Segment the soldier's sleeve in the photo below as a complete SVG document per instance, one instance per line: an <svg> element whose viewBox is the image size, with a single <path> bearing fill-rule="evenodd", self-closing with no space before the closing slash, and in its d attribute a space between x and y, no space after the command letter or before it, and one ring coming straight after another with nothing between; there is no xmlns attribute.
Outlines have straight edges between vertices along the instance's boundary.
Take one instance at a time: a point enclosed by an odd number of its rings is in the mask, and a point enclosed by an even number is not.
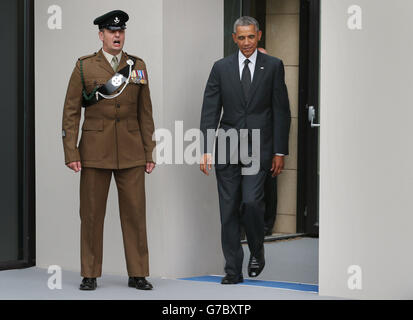
<svg viewBox="0 0 413 320"><path fill-rule="evenodd" d="M150 95L149 84L148 80L147 84L143 85L140 91L138 99L138 120L140 124L141 131L145 153L145 157L147 162L155 162L155 160L152 156L152 153L156 145L155 141L152 138L154 131L154 125L152 113L152 105ZM146 75L148 75L145 65L144 71L145 70Z"/></svg>
<svg viewBox="0 0 413 320"><path fill-rule="evenodd" d="M62 124L62 136L65 160L65 164L72 162L81 160L77 144L82 103L82 85L81 81L79 61L78 60L72 74L68 86L64 106Z"/></svg>

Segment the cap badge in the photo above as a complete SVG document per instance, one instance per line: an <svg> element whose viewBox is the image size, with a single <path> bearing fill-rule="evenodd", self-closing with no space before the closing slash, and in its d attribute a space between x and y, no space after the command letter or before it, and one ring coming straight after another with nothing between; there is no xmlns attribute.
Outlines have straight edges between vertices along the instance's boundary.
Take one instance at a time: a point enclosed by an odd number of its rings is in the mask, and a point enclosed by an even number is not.
<svg viewBox="0 0 413 320"><path fill-rule="evenodd" d="M114 21L117 25L120 21L121 20L117 17L115 17Z"/></svg>

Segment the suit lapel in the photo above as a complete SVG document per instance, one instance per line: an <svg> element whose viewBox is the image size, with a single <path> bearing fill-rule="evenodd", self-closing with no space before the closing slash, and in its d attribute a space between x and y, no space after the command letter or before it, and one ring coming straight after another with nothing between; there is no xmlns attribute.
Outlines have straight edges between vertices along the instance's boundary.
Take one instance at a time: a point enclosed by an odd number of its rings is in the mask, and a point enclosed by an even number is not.
<svg viewBox="0 0 413 320"><path fill-rule="evenodd" d="M254 96L255 92L259 86L260 83L263 77L263 75L265 71L265 65L263 57L263 54L258 51L257 53L257 57L254 72L253 79L249 93L248 106L251 101L251 100Z"/></svg>
<svg viewBox="0 0 413 320"><path fill-rule="evenodd" d="M245 98L243 90L241 84L240 76L239 63L239 50L238 53L234 54L232 60L231 58L230 74L232 83L233 81L235 92L236 90L236 95L239 96L243 104L245 104Z"/></svg>

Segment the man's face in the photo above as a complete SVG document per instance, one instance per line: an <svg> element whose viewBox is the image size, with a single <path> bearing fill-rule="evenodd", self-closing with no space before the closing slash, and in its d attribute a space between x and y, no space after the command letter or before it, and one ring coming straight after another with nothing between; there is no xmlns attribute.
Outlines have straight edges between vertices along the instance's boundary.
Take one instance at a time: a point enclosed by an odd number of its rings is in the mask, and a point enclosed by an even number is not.
<svg viewBox="0 0 413 320"><path fill-rule="evenodd" d="M121 52L122 49L124 45L125 37L125 30L112 30L104 29L103 32L99 30L99 37L100 39L103 43L103 49L107 52L113 55L116 55Z"/></svg>
<svg viewBox="0 0 413 320"><path fill-rule="evenodd" d="M254 25L249 25L247 26L238 26L235 33L232 34L234 41L238 46L243 55L248 58L253 54L257 47L262 35L262 32L260 31L257 32Z"/></svg>

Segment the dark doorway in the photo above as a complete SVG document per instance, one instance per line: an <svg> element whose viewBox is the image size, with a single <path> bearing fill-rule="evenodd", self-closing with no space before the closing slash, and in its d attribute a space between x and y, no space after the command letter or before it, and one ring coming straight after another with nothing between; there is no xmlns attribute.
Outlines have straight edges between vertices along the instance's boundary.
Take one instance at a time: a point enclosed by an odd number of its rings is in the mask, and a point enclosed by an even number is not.
<svg viewBox="0 0 413 320"><path fill-rule="evenodd" d="M300 7L300 50L299 105L298 144L298 165L297 198L297 231L305 233L312 236L318 236L319 232L319 148L319 132L318 125L319 103L319 45L320 23L320 0L301 0ZM312 106L314 112L313 125L309 120L309 113Z"/></svg>
<svg viewBox="0 0 413 320"><path fill-rule="evenodd" d="M0 135L4 144L0 164L3 173L0 185L0 202L2 206L0 216L0 270L27 267L35 265L35 206L34 153L34 67L33 40L34 20L33 1L25 0L2 0L0 4L1 38L8 46L1 51L2 70L3 76L0 80L0 86L4 92L1 105L2 113L2 124L0 128Z"/></svg>
<svg viewBox="0 0 413 320"><path fill-rule="evenodd" d="M297 193L296 202L295 231L292 236L307 235L318 237L319 230L318 226L319 192L318 157L319 152L318 145L318 127L312 126L309 121L309 106L314 107L315 115L313 124L318 123L319 75L319 42L320 0L297 0L299 7L299 40L297 65L298 69L298 86L297 120L296 151L297 162L296 167L296 187ZM224 26L224 57L234 53L238 50L232 40L231 35L234 21L241 15L247 15L255 17L259 23L263 36L259 46L264 48L271 47L270 43L266 44L266 33L270 33L273 26L267 19L268 13L268 0L224 0L225 13ZM285 12L291 5L292 1L286 0L279 0L275 9L274 5L271 9ZM277 206L277 196L276 191L271 193L275 201L269 201ZM275 223L282 214L277 213ZM283 187L278 182L278 188Z"/></svg>

